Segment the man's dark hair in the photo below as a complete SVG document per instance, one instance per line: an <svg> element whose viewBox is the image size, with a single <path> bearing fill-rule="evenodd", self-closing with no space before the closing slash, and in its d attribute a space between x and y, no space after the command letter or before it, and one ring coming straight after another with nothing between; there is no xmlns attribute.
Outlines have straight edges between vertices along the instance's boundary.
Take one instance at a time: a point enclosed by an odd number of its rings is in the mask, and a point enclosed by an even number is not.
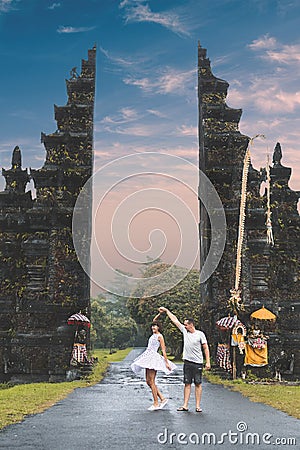
<svg viewBox="0 0 300 450"><path fill-rule="evenodd" d="M189 324L191 324L195 325L195 322L193 318L187 318L184 320L188 321Z"/></svg>

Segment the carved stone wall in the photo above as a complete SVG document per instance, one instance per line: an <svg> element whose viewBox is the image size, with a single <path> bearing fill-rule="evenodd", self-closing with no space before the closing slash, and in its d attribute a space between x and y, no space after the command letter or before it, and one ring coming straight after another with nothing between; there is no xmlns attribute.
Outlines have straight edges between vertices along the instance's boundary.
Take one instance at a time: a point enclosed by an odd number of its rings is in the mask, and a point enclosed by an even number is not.
<svg viewBox="0 0 300 450"><path fill-rule="evenodd" d="M49 380L53 381L64 380L71 356L74 332L65 322L70 315L81 310L89 316L90 310L90 280L81 267L74 249L72 237L72 213L78 195L82 187L92 174L93 168L93 124L95 85L95 66L96 48L88 50L88 60L83 60L80 74L73 68L67 84L68 100L66 106L55 106L55 118L57 122L57 129L54 133L47 135L43 133L41 138L46 150L46 159L42 168L35 170L22 170L21 151L17 146L14 150L11 169L1 171L6 180L5 190L0 193L0 362L0 380L10 380L18 382ZM30 192L25 193L26 184L33 179L37 197L33 200ZM86 234L86 245L89 250L90 233ZM87 223L91 224L91 217L87 217Z"/></svg>

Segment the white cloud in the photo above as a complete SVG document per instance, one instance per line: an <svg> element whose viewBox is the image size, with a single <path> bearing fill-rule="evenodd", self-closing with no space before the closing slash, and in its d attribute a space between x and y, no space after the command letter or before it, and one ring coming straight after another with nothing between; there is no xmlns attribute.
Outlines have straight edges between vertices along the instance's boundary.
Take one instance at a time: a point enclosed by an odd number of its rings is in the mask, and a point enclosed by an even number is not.
<svg viewBox="0 0 300 450"><path fill-rule="evenodd" d="M90 31L96 28L95 26L91 27L80 27L64 26L60 26L57 30L58 33L68 33L66 34L73 33L78 33Z"/></svg>
<svg viewBox="0 0 300 450"><path fill-rule="evenodd" d="M132 108L128 107L123 107L125 108L121 108L120 111L125 120L127 119L128 121L135 120L137 119L138 115L136 110Z"/></svg>
<svg viewBox="0 0 300 450"><path fill-rule="evenodd" d="M107 50L101 47L100 50L106 57L110 61L118 66L124 73L123 78L123 82L128 85L136 86L146 93L153 94L175 94L185 95L193 89L193 96L197 84L196 69L185 71L180 71L170 67L167 67L159 69L160 66L153 65L153 54L151 59L144 56L138 56L134 59L130 58L124 58L119 56L113 55ZM151 72L151 76L147 75Z"/></svg>
<svg viewBox="0 0 300 450"><path fill-rule="evenodd" d="M268 50L266 53L266 58L274 62L277 62L283 64L291 64L295 63L299 64L300 62L300 45L284 45L280 48L282 49L274 50Z"/></svg>
<svg viewBox="0 0 300 450"><path fill-rule="evenodd" d="M104 131L109 133L116 134L144 137L148 137L153 135L157 132L157 128L153 123L148 124L139 122L143 118L143 114L138 113L134 108L128 107L122 107L118 112L118 114L110 116L106 116L101 120L99 124L96 124L95 131L103 132Z"/></svg>
<svg viewBox="0 0 300 450"><path fill-rule="evenodd" d="M53 10L57 8L61 7L61 3L54 3L48 7L49 10Z"/></svg>
<svg viewBox="0 0 300 450"><path fill-rule="evenodd" d="M8 12L14 9L15 9L15 4L21 0L0 0L0 13L3 12L3 13Z"/></svg>
<svg viewBox="0 0 300 450"><path fill-rule="evenodd" d="M258 39L253 41L252 43L248 45L249 48L253 50L259 50L276 48L277 44L277 42L276 38L272 37L271 37L267 34Z"/></svg>
<svg viewBox="0 0 300 450"><path fill-rule="evenodd" d="M268 115L269 120L272 121L275 115L292 114L300 110L300 95L298 75L299 71L300 55L300 44L287 45L281 43L273 37L267 35L255 40L248 46L259 58L264 60L264 66L258 66L257 72L249 72L238 77L243 83L232 82L229 90L228 101L233 103L237 107L246 107L249 109L256 110L258 114Z"/></svg>
<svg viewBox="0 0 300 450"><path fill-rule="evenodd" d="M291 91L283 90L278 82L272 82L271 79L269 83L261 83L261 87L257 88L257 84L252 82L246 91L244 87L240 90L234 89L230 90L230 93L228 97L228 103L237 107L255 106L259 112L266 114L288 113L292 113L300 107L300 91Z"/></svg>
<svg viewBox="0 0 300 450"><path fill-rule="evenodd" d="M228 93L227 104L232 107L243 108L243 113L239 128L243 134L250 136L260 133L267 137L266 141L256 140L252 150L251 150L253 166L256 168L265 167L267 152L272 156L276 142L282 143L283 157L282 164L288 167L295 168L299 167L300 157L299 149L300 133L299 129L300 95L299 82L298 78L300 57L300 45L296 43L290 44L283 44L273 37L266 35L254 41L248 46L263 63L254 65L255 70L251 71L245 69L238 74L239 82L236 82L237 73L233 74L233 81L229 81L231 86ZM289 184L291 189L299 190L300 172L294 170Z"/></svg>
<svg viewBox="0 0 300 450"><path fill-rule="evenodd" d="M221 65L230 63L230 61L232 57L232 55L228 54L229 55L224 55L214 58L213 65L215 67L217 67Z"/></svg>
<svg viewBox="0 0 300 450"><path fill-rule="evenodd" d="M166 28L179 35L189 35L189 33L182 23L179 16L173 12L169 11L166 11L162 13L156 13L151 10L148 4L145 4L145 1L141 0L122 0L119 6L122 9L126 9L124 14L126 23L131 22L149 22L156 23Z"/></svg>
<svg viewBox="0 0 300 450"><path fill-rule="evenodd" d="M288 0L290 1L284 0L277 0L277 9L276 7L279 16L284 17L287 15L285 14L293 14L292 10L299 7L299 0Z"/></svg>
<svg viewBox="0 0 300 450"><path fill-rule="evenodd" d="M157 129L154 125L140 124L140 125L124 127L117 127L112 130L113 129L107 128L106 127L106 131L112 132L117 134L134 136L141 137L149 137L157 134Z"/></svg>
<svg viewBox="0 0 300 450"><path fill-rule="evenodd" d="M176 69L167 68L162 75L158 75L156 79L144 78L139 79L132 77L128 77L123 80L126 84L137 86L145 92L149 93L168 94L185 94L187 89L189 89L192 83L196 83L195 75L196 73L196 69L191 69L193 70L183 72L174 70Z"/></svg>
<svg viewBox="0 0 300 450"><path fill-rule="evenodd" d="M180 145L160 146L158 148L156 144L150 145L136 145L136 143L131 143L116 141L108 143L102 140L96 140L95 145L96 169L106 163L125 155L136 153L155 152L173 155L186 159L195 164L197 164L198 152L198 145L192 146L187 145L179 146ZM154 163L152 167L156 167Z"/></svg>
<svg viewBox="0 0 300 450"><path fill-rule="evenodd" d="M170 122L170 116L167 116L155 109L143 109L139 111L133 108L127 106L120 109L117 114L107 115L95 124L95 132L100 134L104 132L117 135L119 134L138 137L156 137L161 141L166 136L184 136L185 131L185 136L189 135L189 131L185 130L178 132Z"/></svg>
<svg viewBox="0 0 300 450"><path fill-rule="evenodd" d="M287 112L288 113L294 112L296 108L300 107L300 91L296 92L290 92L284 91L279 88L275 86L271 86L268 90L258 92L257 99L254 98L255 103L261 111L267 113L271 113L275 111Z"/></svg>
<svg viewBox="0 0 300 450"><path fill-rule="evenodd" d="M300 182L300 171L296 170L300 163L299 143L300 137L300 120L292 116L288 117L279 115L272 120L262 119L255 114L250 115L246 113L247 118L242 119L240 126L241 132L249 136L253 136L258 133L262 133L266 135L266 140L256 139L251 150L251 157L253 166L257 169L266 165L267 154L269 154L271 162L276 142L280 142L282 147L283 156L282 160L282 164L293 169L291 179L289 185L293 190L299 190Z"/></svg>
<svg viewBox="0 0 300 450"><path fill-rule="evenodd" d="M166 93L183 92L185 84L190 83L194 78L196 71L195 69L185 72L180 72L173 70L171 70L160 77L159 81L159 92Z"/></svg>
<svg viewBox="0 0 300 450"><path fill-rule="evenodd" d="M107 50L102 47L100 47L100 51L105 55L108 60L118 65L126 67L127 66L131 66L137 63L136 61L131 60L128 58L126 59L118 56L114 56Z"/></svg>
<svg viewBox="0 0 300 450"><path fill-rule="evenodd" d="M121 9L125 7L132 6L134 6L139 3L145 3L146 0L122 0L121 2L120 0L119 8Z"/></svg>
<svg viewBox="0 0 300 450"><path fill-rule="evenodd" d="M125 84L132 85L136 86L140 88L146 92L150 92L153 88L154 86L153 82L151 82L149 78L134 79L133 77L128 77L123 80Z"/></svg>
<svg viewBox="0 0 300 450"><path fill-rule="evenodd" d="M167 116L161 112L157 110L151 109L147 109L147 112L150 114L160 118L166 118Z"/></svg>
<svg viewBox="0 0 300 450"><path fill-rule="evenodd" d="M198 128L194 126L192 126L182 125L182 126L177 128L179 135L186 136L192 136L197 137L198 133Z"/></svg>
<svg viewBox="0 0 300 450"><path fill-rule="evenodd" d="M260 55L261 58L266 59L272 62L287 65L300 63L300 44L295 44L289 45L278 42L275 37L271 37L268 35L266 35L254 41L247 47L254 51L261 52Z"/></svg>
<svg viewBox="0 0 300 450"><path fill-rule="evenodd" d="M100 123L105 125L108 124L115 125L126 124L130 122L134 121L139 117L137 112L135 109L128 107L124 107L119 110L119 114L114 116L106 116L102 119Z"/></svg>
<svg viewBox="0 0 300 450"><path fill-rule="evenodd" d="M176 147L169 150L170 153L175 155L176 156L181 157L187 159L192 162L196 164L198 164L198 150L197 146L193 147L187 146L186 147L182 146L180 147Z"/></svg>

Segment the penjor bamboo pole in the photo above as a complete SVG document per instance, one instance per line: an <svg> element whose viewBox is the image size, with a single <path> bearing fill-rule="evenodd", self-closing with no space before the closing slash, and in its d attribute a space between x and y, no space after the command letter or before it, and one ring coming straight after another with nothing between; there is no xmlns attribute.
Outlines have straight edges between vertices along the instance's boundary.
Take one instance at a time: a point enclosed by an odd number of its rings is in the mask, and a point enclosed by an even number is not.
<svg viewBox="0 0 300 450"><path fill-rule="evenodd" d="M251 158L250 149L253 142L255 138L260 137L265 137L262 135L257 135L252 138L249 141L246 152L244 158L242 177L241 199L240 203L239 218L238 235L237 248L236 259L235 282L234 288L235 289L231 290L232 298L231 296L233 307L235 308L235 312L237 315L237 310L243 307L240 296L240 280L241 276L242 256L242 252L244 237L245 213L246 208L248 175ZM236 379L236 350L234 346L233 351L233 356L232 375L233 379Z"/></svg>

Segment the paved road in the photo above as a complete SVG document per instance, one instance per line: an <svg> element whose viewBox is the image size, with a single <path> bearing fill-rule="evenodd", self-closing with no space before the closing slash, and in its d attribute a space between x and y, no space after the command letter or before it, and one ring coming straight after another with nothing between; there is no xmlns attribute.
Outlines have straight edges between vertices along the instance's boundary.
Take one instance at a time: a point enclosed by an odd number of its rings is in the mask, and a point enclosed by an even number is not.
<svg viewBox="0 0 300 450"><path fill-rule="evenodd" d="M130 363L143 349L134 349L123 362L112 364L106 378L100 383L92 387L75 390L72 394L43 413L28 417L22 423L11 426L0 432L0 447L9 450L21 449L26 450L107 450L112 449L137 450L201 448L242 449L256 450L275 448L299 448L300 444L299 421L283 413L265 405L251 402L238 393L228 391L221 386L204 383L203 388L202 414L196 413L193 394L191 398L189 412L177 412L176 408L182 404L182 366L178 365L178 372L170 377L158 376L158 384L163 392L170 400L163 410L149 412L147 408L153 403L150 391L143 379L138 378L130 371ZM296 438L296 445L287 441Z"/></svg>

